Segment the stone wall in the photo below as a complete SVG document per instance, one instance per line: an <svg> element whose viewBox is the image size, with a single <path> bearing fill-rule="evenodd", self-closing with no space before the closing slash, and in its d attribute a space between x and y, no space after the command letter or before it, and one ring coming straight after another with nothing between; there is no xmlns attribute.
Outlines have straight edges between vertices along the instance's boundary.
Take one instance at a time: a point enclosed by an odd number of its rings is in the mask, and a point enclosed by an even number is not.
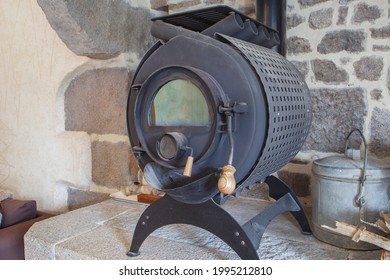
<svg viewBox="0 0 390 280"><path fill-rule="evenodd" d="M87 134L89 138L90 166L89 173L90 179L87 185L77 185L70 181L61 180L59 185L67 189L67 206L69 210L107 199L109 194L122 190L127 192L131 189L134 194L139 191L135 184L138 180L138 168L128 141L126 119L126 106L130 83L135 69L140 59L155 41L150 34L151 17L160 15L165 13L151 8L149 3L142 1L56 1L38 0L37 2L44 12L48 21L67 47L77 55L89 57L88 62L71 72L62 84L62 89L58 97L59 102L58 107L59 115L58 124L59 130L69 134Z"/></svg>
<svg viewBox="0 0 390 280"><path fill-rule="evenodd" d="M128 86L139 60L155 40L149 33L151 17L217 4L228 5L250 16L255 17L255 0L134 0L93 1L37 0L14 7L11 0L4 0L1 9L9 11L0 16L6 41L14 44L0 44L1 53L7 55L0 62L0 95L1 116L0 130L3 136L0 147L1 184L12 190L20 197L37 199L41 209L54 212L71 210L107 198L109 194L130 186L137 178L137 167L130 151L125 120ZM371 155L383 158L390 157L390 129L386 122L390 116L390 24L390 0L287 0L287 56L303 74L311 91L313 106L313 125L303 150L294 160L278 173L279 177L288 182L305 203L310 204L311 184L311 163L317 158L342 152L346 135L353 127L361 128L368 142ZM31 23L34 33L28 28Z"/></svg>
<svg viewBox="0 0 390 280"><path fill-rule="evenodd" d="M293 61L305 76L308 85L311 91L313 106L313 121L311 131L303 150L299 155L301 161L290 163L281 174L303 188L309 188L304 194L310 194L311 164L313 160L334 153L343 153L346 135L354 128L358 128L362 130L367 141L370 156L381 158L390 158L390 127L385 124L389 115L390 93L389 81L390 65L390 29L389 18L390 1L377 0L373 1L357 1L341 0L337 1L289 0L287 4L287 46L288 58ZM302 184L302 175L308 183Z"/></svg>

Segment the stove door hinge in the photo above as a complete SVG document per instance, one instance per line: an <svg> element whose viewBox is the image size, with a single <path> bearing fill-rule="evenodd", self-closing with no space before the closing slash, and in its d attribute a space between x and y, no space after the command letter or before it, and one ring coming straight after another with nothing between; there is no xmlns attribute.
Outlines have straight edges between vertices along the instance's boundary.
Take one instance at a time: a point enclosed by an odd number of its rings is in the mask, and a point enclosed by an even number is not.
<svg viewBox="0 0 390 280"><path fill-rule="evenodd" d="M139 91L141 89L142 85L143 84L135 84L131 86L131 89L137 91Z"/></svg>
<svg viewBox="0 0 390 280"><path fill-rule="evenodd" d="M142 147L138 146L133 146L130 150L131 153L133 153L136 159L140 159L143 153L145 153L145 151Z"/></svg>

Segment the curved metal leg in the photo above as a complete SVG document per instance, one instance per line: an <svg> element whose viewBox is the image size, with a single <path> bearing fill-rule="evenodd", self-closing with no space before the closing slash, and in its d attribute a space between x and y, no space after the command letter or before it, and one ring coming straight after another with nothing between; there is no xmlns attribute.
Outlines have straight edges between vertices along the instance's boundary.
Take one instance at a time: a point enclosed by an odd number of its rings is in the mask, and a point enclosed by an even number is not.
<svg viewBox="0 0 390 280"><path fill-rule="evenodd" d="M298 206L299 206L300 210L296 211L290 211L290 212L300 225L303 234L312 234L312 230L311 230L309 222L302 206L300 202L296 196L286 184L282 181L274 176L268 176L265 181L269 186L269 195L276 200L278 200L287 194L290 194Z"/></svg>
<svg viewBox="0 0 390 280"><path fill-rule="evenodd" d="M264 232L270 221L276 216L284 212L290 212L298 222L301 227L303 233L311 234L310 225L302 206L296 196L284 182L273 176L269 176L265 182L269 185L270 195L276 201L245 224L241 226L227 211L222 208L211 199L205 202L198 204L191 204L180 202L174 199L167 194L164 197L149 205L139 219L135 229L128 256L137 256L141 245L152 232L161 227L172 224L187 224L202 228L212 233L221 239L228 245L239 255L241 259L259 259L257 252Z"/></svg>
<svg viewBox="0 0 390 280"><path fill-rule="evenodd" d="M152 204L147 208L141 216L136 226L128 256L135 256L139 255L139 248L147 237L155 230L166 225L173 224L190 224L204 229L212 233L228 244L242 259L259 259L256 249L247 233L230 214L223 209L213 201L209 200L203 203L197 204L186 204L176 201L168 195L165 196Z"/></svg>
<svg viewBox="0 0 390 280"><path fill-rule="evenodd" d="M271 221L276 216L285 212L297 211L300 209L298 205L289 193L283 196L265 209L242 226L248 235L251 239L253 245L257 248L259 248L262 237L268 225Z"/></svg>

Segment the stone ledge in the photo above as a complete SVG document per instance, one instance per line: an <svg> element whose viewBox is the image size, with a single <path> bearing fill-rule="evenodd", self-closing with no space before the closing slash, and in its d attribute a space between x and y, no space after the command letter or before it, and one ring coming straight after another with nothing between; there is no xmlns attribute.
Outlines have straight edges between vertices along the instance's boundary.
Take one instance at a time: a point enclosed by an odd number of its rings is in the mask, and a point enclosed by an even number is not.
<svg viewBox="0 0 390 280"><path fill-rule="evenodd" d="M237 255L221 240L205 230L187 225L173 225L164 227L157 230L149 236L141 247L141 255L135 258L126 257L137 220L147 205L137 203L108 200L100 203L63 214L35 224L28 232L25 237L26 259L54 259L117 260L121 259L138 260L146 259L150 260L157 259L240 259ZM270 223L264 235L258 251L260 259L379 259L381 251L363 252L354 252L339 248L320 242L312 236L302 235L296 223L288 213L277 217ZM264 200L244 198L231 198L223 207L242 224L271 203Z"/></svg>

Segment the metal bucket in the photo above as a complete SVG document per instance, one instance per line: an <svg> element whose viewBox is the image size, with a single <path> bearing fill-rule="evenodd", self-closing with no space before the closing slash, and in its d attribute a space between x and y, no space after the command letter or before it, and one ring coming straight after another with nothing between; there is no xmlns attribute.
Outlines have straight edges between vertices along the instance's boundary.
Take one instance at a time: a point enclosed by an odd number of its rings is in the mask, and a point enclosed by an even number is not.
<svg viewBox="0 0 390 280"><path fill-rule="evenodd" d="M380 211L388 212L390 199L390 165L382 161L367 157L367 147L366 142L361 132L355 129L348 136L346 141L345 156L332 156L314 161L312 170L314 175L313 196L313 211L312 215L313 229L313 233L316 238L327 243L343 248L361 250L367 250L380 249L374 245L363 242L356 243L348 237L324 229L321 225L326 225L334 228L336 221L348 223L357 226L369 223L374 223L379 217ZM354 159L348 155L348 144L349 138L353 132L358 132L363 140L364 146L364 154L363 158ZM370 230L376 232L375 228L368 226Z"/></svg>

